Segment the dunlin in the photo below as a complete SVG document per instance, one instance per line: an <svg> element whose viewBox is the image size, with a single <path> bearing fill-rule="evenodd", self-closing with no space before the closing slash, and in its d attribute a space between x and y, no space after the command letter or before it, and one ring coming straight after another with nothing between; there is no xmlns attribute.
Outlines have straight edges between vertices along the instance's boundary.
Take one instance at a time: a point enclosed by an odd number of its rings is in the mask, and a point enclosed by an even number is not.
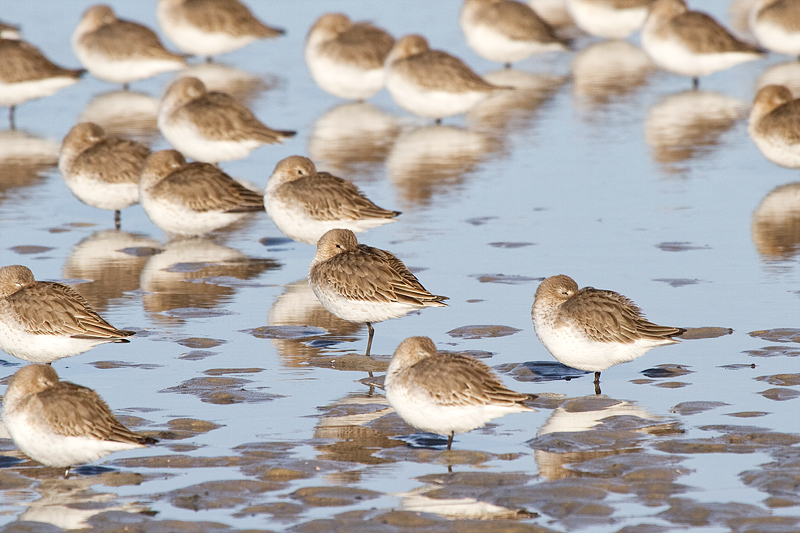
<svg viewBox="0 0 800 533"><path fill-rule="evenodd" d="M354 23L346 15L339 13L328 13L318 18L307 34L305 49L305 60L314 80L323 90L340 98L358 100L364 100L371 97L385 86L385 77L384 63L394 44L394 38L385 31L367 22Z"/></svg>
<svg viewBox="0 0 800 533"><path fill-rule="evenodd" d="M800 3L795 0L757 0L750 13L750 28L762 46L772 51L797 57L800 53Z"/></svg>
<svg viewBox="0 0 800 533"><path fill-rule="evenodd" d="M387 88L398 105L410 112L423 117L436 118L438 123L442 118L462 113L471 108L493 91L509 88L496 86L488 82L474 72L461 60L443 51L431 50L426 39L419 35L407 35L396 42L386 61L387 75Z"/></svg>
<svg viewBox="0 0 800 533"><path fill-rule="evenodd" d="M682 334L686 329L674 327L660 326L647 321L639 307L620 293L588 287L579 289L575 281L564 274L546 278L537 289L531 313L537 336L550 353L561 363L570 367L595 373L595 383L598 387L601 372L614 365L630 361L641 356L652 348L679 342L671 337Z"/></svg>
<svg viewBox="0 0 800 533"><path fill-rule="evenodd" d="M187 156L203 162L214 163L244 158L261 145L278 143L289 137L294 136L296 132L271 129L258 120L250 110L236 101L229 94L213 91L209 92L199 78L187 77L176 81L167 89L160 106L158 118L159 128L166 139L177 149Z"/></svg>
<svg viewBox="0 0 800 533"><path fill-rule="evenodd" d="M794 99L790 90L783 85L768 85L757 92L749 119L748 132L758 148L767 159L776 164L790 168L800 168L800 138L798 134L798 126L800 119L800 100Z"/></svg>
<svg viewBox="0 0 800 533"><path fill-rule="evenodd" d="M163 150L152 154L146 161L142 169L139 187L139 202L153 223L168 233L184 236L199 236L231 224L251 212L264 211L263 196L243 186L214 165L200 162L188 163L180 153L174 150Z"/></svg>
<svg viewBox="0 0 800 533"><path fill-rule="evenodd" d="M14 114L15 106L29 100L49 96L62 89L76 83L85 71L81 69L72 70L59 67L46 58L40 50L27 42L20 40L0 38L0 105L9 107L9 119L13 130L14 124Z"/></svg>
<svg viewBox="0 0 800 533"><path fill-rule="evenodd" d="M269 179L264 196L264 204L267 212L279 229L292 240L315 245L326 231L337 228L343 228L358 232L394 221L399 212L386 210L375 205L351 182L324 172L318 172L314 164L310 159L300 156L291 156L279 162Z"/></svg>
<svg viewBox="0 0 800 533"><path fill-rule="evenodd" d="M507 414L535 410L524 405L525 401L532 399L531 395L515 392L505 387L486 364L468 356L438 352L432 340L427 337L409 337L400 344L394 353L385 378L386 397L399 416L412 426L424 431L448 436L447 450L451 449L454 433L464 433L483 426L493 419Z"/></svg>
<svg viewBox="0 0 800 533"><path fill-rule="evenodd" d="M578 27L592 35L610 39L624 39L641 28L646 19L653 0L567 0L567 6L570 14Z"/></svg>
<svg viewBox="0 0 800 533"><path fill-rule="evenodd" d="M757 59L763 56L763 51L736 38L710 16L704 13L688 10L684 0L656 0L642 29L642 45L648 54L659 67L681 75L692 77L694 86L699 86L699 77L732 67L739 64Z"/></svg>
<svg viewBox="0 0 800 533"><path fill-rule="evenodd" d="M0 349L18 358L37 363L50 363L56 360L82 353L100 344L111 342L126 343L135 332L117 329L99 316L79 293L70 287L60 283L36 281L29 268L19 265L0 267Z"/></svg>
<svg viewBox="0 0 800 533"><path fill-rule="evenodd" d="M72 36L72 48L77 57L92 75L103 80L124 85L162 73L182 69L185 65L185 57L166 50L155 33L148 28L138 23L117 18L112 9L106 5L95 5L86 10Z"/></svg>
<svg viewBox="0 0 800 533"><path fill-rule="evenodd" d="M203 56L210 60L211 56L222 54L241 48L257 40L277 37L285 33L283 29L267 26L257 19L248 8L237 0L159 0L156 13L160 26L169 39L185 52Z"/></svg>
<svg viewBox="0 0 800 533"><path fill-rule="evenodd" d="M479 55L491 61L501 62L510 67L511 63L522 60L536 53L568 50L567 42L556 36L552 27L546 22L528 5L514 0L466 0L460 13L460 25L470 47Z"/></svg>
<svg viewBox="0 0 800 533"><path fill-rule="evenodd" d="M367 324L369 333L366 355L369 355L374 334L373 323L404 316L411 311L433 306L445 307L444 301L447 297L434 295L427 291L401 261L390 252L360 244L350 229L332 229L322 236L317 245L317 251L311 263L308 278L314 292L326 309L335 315L350 322Z"/></svg>
<svg viewBox="0 0 800 533"><path fill-rule="evenodd" d="M119 422L103 399L92 389L66 381L60 381L56 371L49 365L32 364L21 368L13 375L3 398L2 418L15 444L29 457L45 465L55 467L66 467L65 478L68 477L71 466L95 461L113 452L143 447L158 442L154 438L134 433Z"/></svg>
<svg viewBox="0 0 800 533"><path fill-rule="evenodd" d="M118 230L120 226L120 210L138 202L139 192L139 176L144 162L150 153L149 148L137 142L115 137L108 137L100 126L89 121L75 125L63 140L59 160L59 169L69 188L80 201L93 207L115 211L115 224Z"/></svg>

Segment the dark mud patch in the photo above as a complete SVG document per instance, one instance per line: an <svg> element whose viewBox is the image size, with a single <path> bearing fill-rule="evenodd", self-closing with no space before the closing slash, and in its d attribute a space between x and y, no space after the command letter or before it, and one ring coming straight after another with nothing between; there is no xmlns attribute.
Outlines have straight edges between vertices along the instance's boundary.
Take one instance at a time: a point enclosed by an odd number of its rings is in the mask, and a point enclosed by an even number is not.
<svg viewBox="0 0 800 533"><path fill-rule="evenodd" d="M772 413L760 411L740 411L742 412L730 413L726 413L725 416L729 416L739 418L756 418L766 416Z"/></svg>
<svg viewBox="0 0 800 533"><path fill-rule="evenodd" d="M718 525L726 525L735 519L746 519L755 518L760 520L769 517L769 512L757 506L743 503L720 503L700 502L683 498L673 498L668 501L670 508L655 515L674 524L695 527Z"/></svg>
<svg viewBox="0 0 800 533"><path fill-rule="evenodd" d="M752 337L758 338L772 342L789 342L800 343L800 329L792 328L775 328L777 329L765 330L759 330L748 333Z"/></svg>
<svg viewBox="0 0 800 533"><path fill-rule="evenodd" d="M465 222L471 225L475 226L479 226L484 225L491 221L500 218L496 216L486 216L484 217L477 217L465 220Z"/></svg>
<svg viewBox="0 0 800 533"><path fill-rule="evenodd" d="M258 240L258 242L264 246L270 247L277 246L281 246L294 243L294 241L288 238L282 237L266 237Z"/></svg>
<svg viewBox="0 0 800 533"><path fill-rule="evenodd" d="M255 403L270 401L282 396L254 390L249 390L244 387L252 381L240 378L216 377L199 377L190 379L176 386L161 390L158 392L167 393L190 394L198 397L204 402L216 404Z"/></svg>
<svg viewBox="0 0 800 533"><path fill-rule="evenodd" d="M676 338L687 340L710 339L732 334L733 330L732 328L718 327L698 327L694 328L686 328L686 331L680 335L677 335Z"/></svg>
<svg viewBox="0 0 800 533"><path fill-rule="evenodd" d="M265 369L261 368L220 368L218 369L211 369L204 371L204 374L211 376L215 376L233 374L253 374L262 372Z"/></svg>
<svg viewBox="0 0 800 533"><path fill-rule="evenodd" d="M512 363L507 363L493 367L500 372L511 375L515 380L523 382L536 382L560 380L569 380L591 374L591 372L575 369L554 361L530 361L532 362Z"/></svg>
<svg viewBox="0 0 800 533"><path fill-rule="evenodd" d="M660 278L656 279L653 279L653 281L666 283L673 287L677 288L696 284L701 283L706 283L706 281L697 279L679 278Z"/></svg>
<svg viewBox="0 0 800 533"><path fill-rule="evenodd" d="M639 372L651 379L673 378L690 374L695 372L685 365L663 364L655 367L649 368Z"/></svg>
<svg viewBox="0 0 800 533"><path fill-rule="evenodd" d="M177 341L177 343L188 348L201 350L205 350L219 346L228 342L227 340L209 338L195 337L190 337Z"/></svg>
<svg viewBox="0 0 800 533"><path fill-rule="evenodd" d="M768 346L760 349L749 350L742 352L754 357L773 357L777 356L796 357L800 356L800 348L796 348L792 346Z"/></svg>
<svg viewBox="0 0 800 533"><path fill-rule="evenodd" d="M495 283L516 285L521 284L528 284L534 282L539 282L544 280L544 277L529 277L518 275L492 274L475 274L469 276L476 279L481 283Z"/></svg>
<svg viewBox="0 0 800 533"><path fill-rule="evenodd" d="M762 465L756 470L750 470L739 473L739 477L745 485L756 488L770 496L763 502L769 507L776 508L800 506L800 451L796 448L786 448L778 450L774 450L772 454L774 461ZM800 521L799 517L791 517L797 522Z"/></svg>
<svg viewBox="0 0 800 533"><path fill-rule="evenodd" d="M535 243L527 242L493 242L488 245L495 248L514 249L531 246L535 245Z"/></svg>
<svg viewBox="0 0 800 533"><path fill-rule="evenodd" d="M149 370L161 368L165 365L151 364L140 364L121 361L97 361L90 363L91 365L98 369L134 368Z"/></svg>
<svg viewBox="0 0 800 533"><path fill-rule="evenodd" d="M182 360L195 361L199 361L215 355L218 355L220 352L204 350L192 350L176 358Z"/></svg>
<svg viewBox="0 0 800 533"><path fill-rule="evenodd" d="M718 367L730 370L755 369L756 367L755 362L750 364L734 364L722 365Z"/></svg>
<svg viewBox="0 0 800 533"><path fill-rule="evenodd" d="M244 505L251 504L263 498L264 493L283 489L283 484L244 479L232 480L210 481L175 490L163 495L161 499L167 500L174 507L196 511L204 511L214 509L230 509Z"/></svg>
<svg viewBox="0 0 800 533"><path fill-rule="evenodd" d="M178 418L170 420L167 424L167 429L158 431L157 438L167 440L183 440L197 436L219 428L224 426L209 421L186 418Z"/></svg>
<svg viewBox="0 0 800 533"><path fill-rule="evenodd" d="M34 245L22 245L9 248L12 251L20 255L28 255L42 253L50 251L54 249L53 247L40 246Z"/></svg>
<svg viewBox="0 0 800 533"><path fill-rule="evenodd" d="M777 374L775 375L761 376L754 378L758 381L766 382L772 385L781 386L796 386L800 385L800 374Z"/></svg>
<svg viewBox="0 0 800 533"><path fill-rule="evenodd" d="M118 250L120 252L133 257L150 257L158 254L162 252L163 250L159 248L142 246L144 247L129 247Z"/></svg>
<svg viewBox="0 0 800 533"><path fill-rule="evenodd" d="M382 495L381 493L365 489L352 488L348 487L337 487L323 486L321 487L304 487L297 490L289 495L290 498L302 501L306 506L317 507L346 506L355 504L376 498Z"/></svg>
<svg viewBox="0 0 800 533"><path fill-rule="evenodd" d="M503 337L512 335L522 330L508 326L498 325L467 325L448 331L447 334L454 338L459 338L472 340L477 339Z"/></svg>
<svg viewBox="0 0 800 533"><path fill-rule="evenodd" d="M786 401L795 399L800 396L800 391L792 389L784 388L772 388L764 391L757 393L768 399L775 401Z"/></svg>
<svg viewBox="0 0 800 533"><path fill-rule="evenodd" d="M730 405L724 402L708 401L688 401L676 405L670 409L670 412L678 414L682 416L687 416L697 414L709 410Z"/></svg>
<svg viewBox="0 0 800 533"><path fill-rule="evenodd" d="M680 252L696 250L710 250L712 246L706 245L699 245L694 243L682 241L670 241L657 244L656 247L663 251L672 252Z"/></svg>

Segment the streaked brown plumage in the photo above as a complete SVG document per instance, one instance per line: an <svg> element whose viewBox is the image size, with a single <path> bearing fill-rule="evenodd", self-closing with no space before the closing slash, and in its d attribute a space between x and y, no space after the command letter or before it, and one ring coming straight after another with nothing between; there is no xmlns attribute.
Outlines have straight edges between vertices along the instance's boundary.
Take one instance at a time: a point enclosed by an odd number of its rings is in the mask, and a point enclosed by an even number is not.
<svg viewBox="0 0 800 533"><path fill-rule="evenodd" d="M68 477L71 465L92 461L113 451L141 447L159 442L154 438L133 432L119 422L103 399L92 389L66 381L60 381L57 372L50 365L27 365L13 375L6 391L3 406L3 419L12 437L22 451L38 462L51 466L67 467L64 477Z"/></svg>
<svg viewBox="0 0 800 533"><path fill-rule="evenodd" d="M23 40L7 39L0 39L0 82L7 84L41 80L46 78L63 77L78 79L85 73L85 69L67 69L59 66L50 61L38 48Z"/></svg>
<svg viewBox="0 0 800 533"><path fill-rule="evenodd" d="M12 265L0 268L0 304L6 312L11 312L19 322L23 324L29 333L43 335L65 335L81 339L107 339L113 342L129 343L125 337L133 336L136 332L116 329L96 313L88 302L75 290L64 284L53 282L36 281L30 269L21 265Z"/></svg>
<svg viewBox="0 0 800 533"><path fill-rule="evenodd" d="M451 448L454 433L470 431L497 417L513 412L534 411L523 403L536 397L513 391L504 386L488 366L474 358L462 355L439 352L431 339L427 337L409 337L402 342L395 351L386 375L385 386L388 400L402 418L415 427L448 436L447 450Z"/></svg>
<svg viewBox="0 0 800 533"><path fill-rule="evenodd" d="M285 33L283 29L268 26L259 21L246 6L236 0L177 0L176 4L180 6L179 11L180 15L193 25L202 30L209 33L222 32L235 36L251 35L260 38L269 38L276 37Z"/></svg>
<svg viewBox="0 0 800 533"><path fill-rule="evenodd" d="M367 350L369 356L373 334L372 323L404 316L412 310L432 306L445 307L444 301L448 297L430 294L402 262L390 252L358 243L356 236L350 229L333 229L324 234L319 240L316 253L310 267L308 279L317 296L328 311L348 321L367 324L370 332Z"/></svg>

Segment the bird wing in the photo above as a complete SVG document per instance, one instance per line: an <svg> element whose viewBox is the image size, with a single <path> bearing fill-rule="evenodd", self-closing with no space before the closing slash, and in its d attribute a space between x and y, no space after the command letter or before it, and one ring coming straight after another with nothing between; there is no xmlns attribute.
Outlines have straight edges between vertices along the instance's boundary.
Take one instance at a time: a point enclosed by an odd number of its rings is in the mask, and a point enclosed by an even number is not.
<svg viewBox="0 0 800 533"><path fill-rule="evenodd" d="M693 11L689 11L672 18L669 23L671 28L694 53L718 53L719 51L760 53L758 48L737 39L731 34L712 17L704 13Z"/></svg>
<svg viewBox="0 0 800 533"><path fill-rule="evenodd" d="M262 38L273 37L283 34L284 30L267 26L254 17L248 8L236 0L188 0L184 5L183 13L189 22L207 32L216 33L214 32L226 33L235 36L255 35Z"/></svg>
<svg viewBox="0 0 800 533"><path fill-rule="evenodd" d="M561 306L562 312L566 314L570 323L583 329L587 336L599 342L615 342L629 344L641 339L667 339L684 331L680 328L660 326L646 320L640 308L626 297L613 291L595 289L591 287L584 287Z"/></svg>
<svg viewBox="0 0 800 533"><path fill-rule="evenodd" d="M181 118L193 122L202 135L210 139L219 140L241 141L254 139L266 143L274 143L279 142L285 137L294 135L294 132L273 130L265 125L246 107L236 101L228 94L212 91L186 104L175 111L175 118Z"/></svg>
<svg viewBox="0 0 800 533"><path fill-rule="evenodd" d="M429 50L395 62L393 67L417 79L417 83L429 90L470 91L481 91L488 92L499 88L487 82L473 71L460 59L445 52L434 50ZM420 76L418 72L425 72L426 76Z"/></svg>
<svg viewBox="0 0 800 533"><path fill-rule="evenodd" d="M322 171L315 176L304 177L284 184L279 190L281 197L288 203L296 205L304 204L312 217L319 220L356 220L366 218L394 218L399 212L386 210L374 204L353 183Z"/></svg>
<svg viewBox="0 0 800 533"><path fill-rule="evenodd" d="M507 34L511 39L524 41L533 40L541 42L563 42L556 35L552 28L534 11L526 5L515 1L495 3L480 12L481 19L488 25L502 24Z"/></svg>
<svg viewBox="0 0 800 533"><path fill-rule="evenodd" d="M213 165L195 162L182 167L157 184L152 192L171 198L178 199L192 210L199 212L219 211L232 213L264 210L263 198L260 194L245 187Z"/></svg>
<svg viewBox="0 0 800 533"><path fill-rule="evenodd" d="M336 60L345 61L359 65L365 65L371 68L381 68L384 64L386 58L394 45L394 38L385 31L366 22L361 22L355 24L332 40L326 43L325 49L327 55Z"/></svg>
<svg viewBox="0 0 800 533"><path fill-rule="evenodd" d="M161 42L155 32L143 25L130 21L119 20L103 25L96 30L81 37L81 42L88 47L103 50L105 54L112 58L127 59L134 55L143 58L161 59L183 61L185 56L168 51Z"/></svg>
<svg viewBox="0 0 800 533"><path fill-rule="evenodd" d="M37 398L42 404L41 414L46 417L53 432L64 436L96 438L100 440L136 444L150 443L154 439L132 432L118 421L102 398L94 390L69 382L61 381L37 394Z"/></svg>
<svg viewBox="0 0 800 533"><path fill-rule="evenodd" d="M17 319L22 323L27 331L33 334L58 335L68 335L76 338L97 339L113 339L134 335L132 331L118 330L97 314L80 294L69 286L52 282L36 282L33 286L27 287L6 298Z"/></svg>

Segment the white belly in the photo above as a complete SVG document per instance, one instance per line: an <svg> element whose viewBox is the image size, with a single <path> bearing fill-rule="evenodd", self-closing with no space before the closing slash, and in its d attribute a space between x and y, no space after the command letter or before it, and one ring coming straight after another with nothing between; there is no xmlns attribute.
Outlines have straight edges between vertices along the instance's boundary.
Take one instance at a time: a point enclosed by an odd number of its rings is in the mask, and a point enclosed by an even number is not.
<svg viewBox="0 0 800 533"><path fill-rule="evenodd" d="M121 210L138 202L139 194L138 182L124 183L109 183L94 179L92 175L66 173L62 171L66 183L74 195L82 202L96 208L110 210Z"/></svg>
<svg viewBox="0 0 800 533"><path fill-rule="evenodd" d="M624 39L643 26L648 13L648 8L644 6L630 9L616 9L606 6L597 4L596 2L583 0L567 0L567 9L578 27L593 35L611 39Z"/></svg>
<svg viewBox="0 0 800 533"><path fill-rule="evenodd" d="M6 83L0 82L0 105L5 106L17 105L29 100L49 96L62 89L78 82L80 80L70 77L54 77L45 79L13 83Z"/></svg>
<svg viewBox="0 0 800 533"><path fill-rule="evenodd" d="M220 32L209 33L201 30L180 20L163 20L162 12L158 12L159 23L166 36L179 48L184 52L206 57L222 54L241 48L257 40L255 36L250 35L238 36Z"/></svg>
<svg viewBox="0 0 800 533"><path fill-rule="evenodd" d="M800 55L800 31L787 31L783 27L767 22L761 22L757 20L751 22L751 28L759 43L766 48L775 52L796 56Z"/></svg>
<svg viewBox="0 0 800 533"><path fill-rule="evenodd" d="M212 163L241 159L246 157L254 150L263 144L261 141L255 140L230 141L226 140L214 140L204 137L193 124L183 120L174 120L164 117L161 112L158 117L158 125L161 132L174 148L186 156L198 161Z"/></svg>
<svg viewBox="0 0 800 533"><path fill-rule="evenodd" d="M111 341L98 339L77 339L64 335L33 334L28 332L19 324L6 314L0 307L0 347L5 353L24 360L36 363L50 363L59 359L83 353L100 344Z"/></svg>
<svg viewBox="0 0 800 533"><path fill-rule="evenodd" d="M644 31L642 35L642 44L646 52L659 67L678 74L691 77L705 76L718 71L727 69L739 64L760 58L757 54L741 52L707 53L695 53L689 50L681 43L673 39L654 38L649 32Z"/></svg>
<svg viewBox="0 0 800 533"><path fill-rule="evenodd" d="M390 69L387 78L387 88L395 102L404 109L419 116L430 118L441 118L456 115L466 112L486 97L489 93L476 91L458 92L450 92L439 90L428 90L423 88L391 70Z"/></svg>
<svg viewBox="0 0 800 533"><path fill-rule="evenodd" d="M152 197L145 193L140 193L140 203L148 216L154 224L167 233L184 236L199 236L231 224L244 217L248 213L228 213L217 211L198 212L177 203Z"/></svg>
<svg viewBox="0 0 800 533"><path fill-rule="evenodd" d="M354 100L365 100L373 96L384 87L386 75L383 67L368 69L345 63L333 61L318 50L316 46L311 45L306 48L305 57L307 65L314 81L325 91L340 98Z"/></svg>
<svg viewBox="0 0 800 533"><path fill-rule="evenodd" d="M186 66L182 61L174 60L145 58L113 59L99 52L90 51L78 44L73 48L80 61L93 76L106 81L123 84L151 77L164 72L178 70Z"/></svg>
<svg viewBox="0 0 800 533"><path fill-rule="evenodd" d="M412 311L424 307L421 306L398 302L358 301L347 299L335 293L326 287L319 287L312 284L312 289L322 304L329 312L342 319L356 323L375 323L384 321L389 319L402 317Z"/></svg>

